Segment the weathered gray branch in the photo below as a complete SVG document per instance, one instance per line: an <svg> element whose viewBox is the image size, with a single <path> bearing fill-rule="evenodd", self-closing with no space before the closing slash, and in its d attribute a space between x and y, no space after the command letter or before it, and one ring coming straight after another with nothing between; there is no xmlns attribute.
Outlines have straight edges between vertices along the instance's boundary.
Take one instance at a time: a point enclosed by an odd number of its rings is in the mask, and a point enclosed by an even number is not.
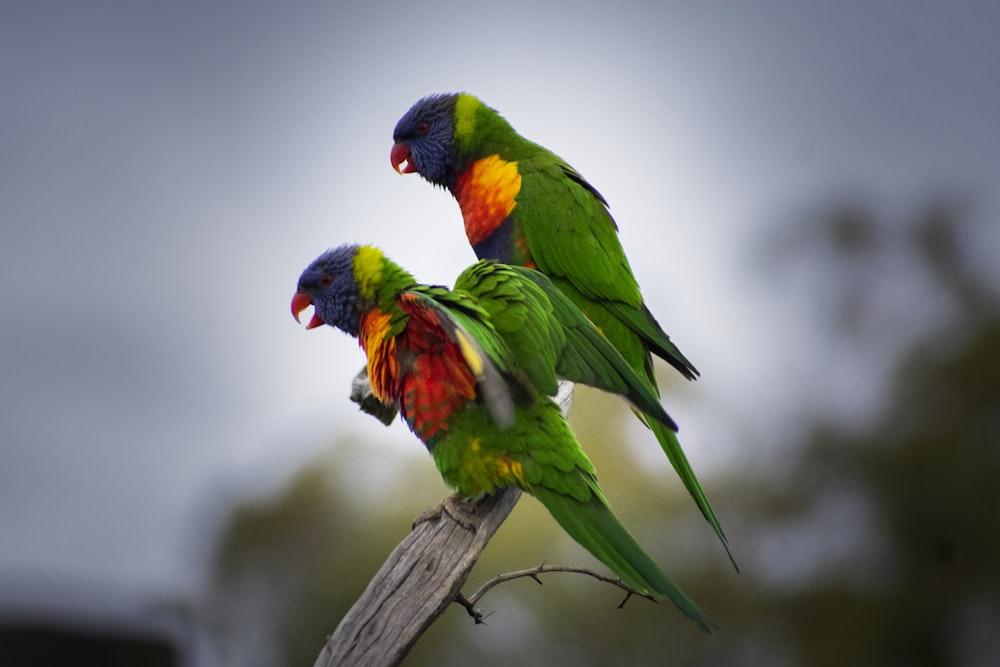
<svg viewBox="0 0 1000 667"><path fill-rule="evenodd" d="M329 638L315 663L315 667L398 665L417 640L451 603L458 600L461 588L485 547L521 496L521 490L509 486L498 494L467 505L473 512L457 521L448 511L441 511L434 519L418 521L411 532L395 549ZM396 411L373 399L367 386L367 376L363 368L352 384L352 399L368 412L387 424L391 422ZM566 412L572 396L572 384L562 385L557 400Z"/></svg>
<svg viewBox="0 0 1000 667"><path fill-rule="evenodd" d="M486 545L520 498L521 491L515 487L509 487L495 496L489 496L469 506L474 508L474 531L465 527L446 512L441 512L438 519L421 521L395 549L328 640L315 664L316 667L332 667L336 665L378 666L399 664L422 634L457 597L461 588Z"/></svg>

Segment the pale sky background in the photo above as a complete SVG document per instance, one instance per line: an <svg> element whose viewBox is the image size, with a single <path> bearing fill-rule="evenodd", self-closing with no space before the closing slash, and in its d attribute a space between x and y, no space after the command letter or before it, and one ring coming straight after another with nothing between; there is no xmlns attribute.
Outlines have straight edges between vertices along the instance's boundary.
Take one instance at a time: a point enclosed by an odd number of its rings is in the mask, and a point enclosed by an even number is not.
<svg viewBox="0 0 1000 667"><path fill-rule="evenodd" d="M349 379L364 361L354 341L330 329L306 332L291 319L288 306L299 273L322 249L350 241L375 243L426 282L448 283L473 260L454 200L416 176L399 177L389 165L392 128L411 103L428 93L466 90L499 109L520 132L565 157L608 198L648 305L704 375L696 385L670 387L665 401L704 480L727 465L745 465L757 454L742 445L779 427L802 396L849 416L861 410L876 390L863 369L872 359L830 365L816 321L815 282L772 279L752 255L765 233L844 196L864 197L889 218L903 221L935 193L956 193L973 203L969 214L993 231L979 249L984 266L996 255L1000 158L1000 6L991 2L535 2L524 3L21 2L0 8L0 577L0 596L58 582L140 595L197 592L207 536L230 494L273 488L342 432L377 439L389 459L426 456L404 425L384 429L346 400ZM882 289L889 319L897 300L914 294L887 279Z"/></svg>

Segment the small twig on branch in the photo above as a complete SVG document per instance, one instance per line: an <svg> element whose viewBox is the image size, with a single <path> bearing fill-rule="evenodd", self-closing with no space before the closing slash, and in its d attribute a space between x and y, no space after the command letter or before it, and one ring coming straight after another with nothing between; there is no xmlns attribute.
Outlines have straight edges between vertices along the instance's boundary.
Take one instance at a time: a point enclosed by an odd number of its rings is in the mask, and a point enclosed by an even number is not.
<svg viewBox="0 0 1000 667"><path fill-rule="evenodd" d="M618 578L606 576L583 567L543 564L536 567L499 574L485 583L471 595L467 597L460 592L454 601L464 607L477 624L484 623L485 619L489 614L484 615L475 605L490 589L502 583L516 579L527 577L542 585L539 574L558 572L583 574L625 590L626 596L618 606L620 610L633 595L645 598L653 602L657 602L656 598L633 588Z"/></svg>

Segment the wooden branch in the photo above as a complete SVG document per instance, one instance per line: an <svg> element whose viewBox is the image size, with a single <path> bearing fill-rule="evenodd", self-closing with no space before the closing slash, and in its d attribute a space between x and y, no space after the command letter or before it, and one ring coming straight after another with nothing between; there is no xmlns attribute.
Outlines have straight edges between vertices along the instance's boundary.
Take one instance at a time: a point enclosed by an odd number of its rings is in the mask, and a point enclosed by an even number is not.
<svg viewBox="0 0 1000 667"><path fill-rule="evenodd" d="M314 667L331 667L339 665L366 666L398 665L423 633L457 597L472 568L488 542L513 508L521 495L520 488L508 487L496 495L487 497L469 506L473 508L475 530L469 530L447 512L440 512L438 519L419 522L410 534L397 546L328 640L316 662Z"/></svg>
<svg viewBox="0 0 1000 667"><path fill-rule="evenodd" d="M575 566L549 565L544 563L536 567L500 574L485 583L471 595L466 597L460 591L455 601L464 607L477 624L484 623L486 616L475 605L489 590L498 585L518 578L529 577L542 586L539 574L557 572L583 574L625 590L626 596L618 606L621 610L633 595L645 598L657 604L657 599L651 595L637 590L625 583L621 579L600 574L589 569Z"/></svg>
<svg viewBox="0 0 1000 667"><path fill-rule="evenodd" d="M433 519L417 521L409 535L396 547L327 641L313 667L398 665L423 633L460 594L460 589L485 547L521 496L520 488L508 487L497 494L466 505L471 508L471 515L457 520L447 511L438 512ZM396 411L392 408L372 399L364 368L352 383L352 400L384 423L391 423ZM572 396L572 383L561 383L557 401L566 413ZM451 496L453 503L463 503L457 496Z"/></svg>

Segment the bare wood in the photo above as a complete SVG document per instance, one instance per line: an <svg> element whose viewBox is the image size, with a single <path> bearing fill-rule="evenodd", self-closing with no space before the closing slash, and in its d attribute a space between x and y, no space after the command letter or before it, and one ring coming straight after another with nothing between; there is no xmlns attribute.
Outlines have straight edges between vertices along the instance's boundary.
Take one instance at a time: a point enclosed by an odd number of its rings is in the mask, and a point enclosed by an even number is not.
<svg viewBox="0 0 1000 667"><path fill-rule="evenodd" d="M472 568L488 542L513 508L521 495L520 489L509 487L495 496L489 496L474 504L473 531L465 527L446 512L441 512L438 519L423 521L397 546L328 640L314 667L332 667L336 665L378 666L399 664L422 634L457 597Z"/></svg>

